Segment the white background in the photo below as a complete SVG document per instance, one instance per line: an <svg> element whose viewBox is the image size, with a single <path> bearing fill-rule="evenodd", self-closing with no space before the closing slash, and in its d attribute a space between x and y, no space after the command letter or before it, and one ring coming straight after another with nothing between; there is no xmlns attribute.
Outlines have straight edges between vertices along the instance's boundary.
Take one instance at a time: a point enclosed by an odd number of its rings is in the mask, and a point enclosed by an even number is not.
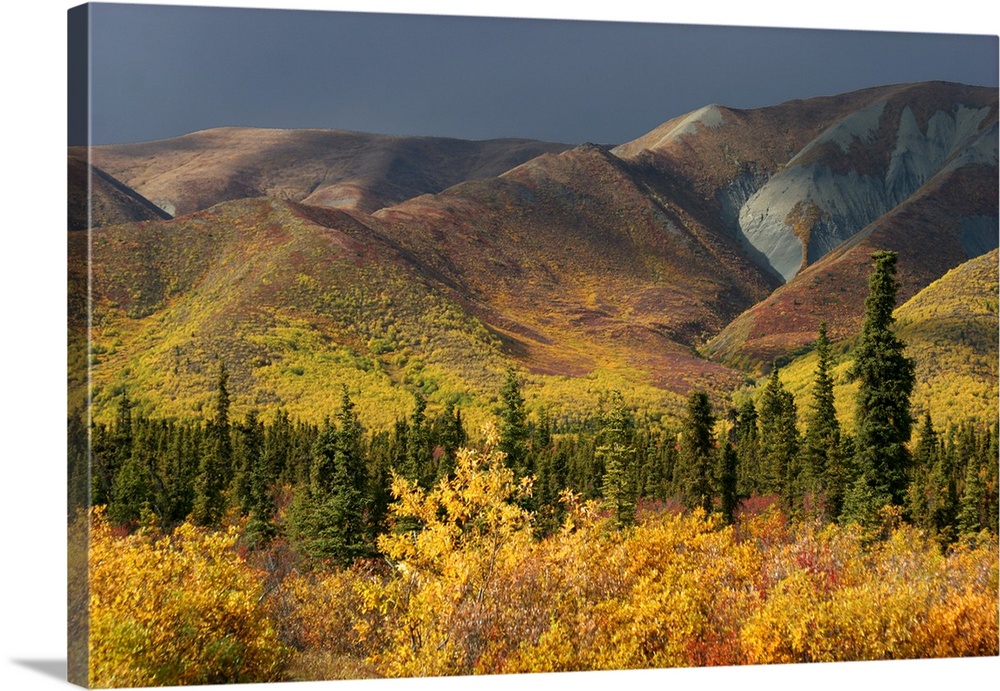
<svg viewBox="0 0 1000 691"><path fill-rule="evenodd" d="M0 24L3 78L0 82L3 154L0 164L0 244L0 367L0 527L0 604L0 688L16 691L65 687L65 532L64 528L65 452L65 273L66 11L76 3L47 0L23 0L6 4ZM812 3L714 1L687 4L637 0L558 2L551 0L478 0L474 2L415 0L408 2L325 0L218 2L160 0L160 4L192 4L502 16L649 21L685 23L997 34L997 10L981 0L954 0L938 3L851 1ZM626 685L637 688L687 687L731 689L806 686L813 689L884 688L926 689L976 685L1000 678L1000 658L962 660L760 667L406 681L316 682L286 688L363 689L538 689L567 685L596 689ZM243 685L246 690L277 688L264 685Z"/></svg>

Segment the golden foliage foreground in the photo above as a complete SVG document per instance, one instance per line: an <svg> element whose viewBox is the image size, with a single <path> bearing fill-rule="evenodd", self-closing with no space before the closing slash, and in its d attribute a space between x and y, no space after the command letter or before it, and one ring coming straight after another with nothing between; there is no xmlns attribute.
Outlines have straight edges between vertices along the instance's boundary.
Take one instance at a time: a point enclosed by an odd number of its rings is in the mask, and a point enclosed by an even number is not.
<svg viewBox="0 0 1000 691"><path fill-rule="evenodd" d="M198 638L208 651L216 640L246 640L245 673L231 670L230 678L270 674L280 657L273 630L297 648L285 678L439 675L998 655L998 553L996 536L981 535L943 554L936 543L906 525L887 526L879 537L848 527L790 523L774 509L740 519L732 528L700 513L648 512L634 528L617 532L598 504L566 494L567 519L560 533L536 540L528 511L530 483L518 484L488 441L485 451L462 450L455 475L427 492L398 479L394 486L396 528L378 543L388 559L333 571L292 572L273 593L267 610L252 605L261 588L248 566L217 557L231 533L185 537L186 551L97 529L95 551L117 577L114 602L105 601L107 587L97 578L92 605L92 675L95 682L168 683L148 670L171 669L177 682L208 678L177 673L171 665L191 654L190 665L215 664L193 652L177 657L176 645ZM185 559L201 565L182 568L173 561Z"/></svg>
<svg viewBox="0 0 1000 691"><path fill-rule="evenodd" d="M92 519L90 557L90 663L89 680L92 687L117 687L269 681L280 679L289 652L281 645L263 600L263 575L251 568L234 549L239 534L233 529L214 533L185 524L166 536L149 529L132 535L118 536L97 509Z"/></svg>

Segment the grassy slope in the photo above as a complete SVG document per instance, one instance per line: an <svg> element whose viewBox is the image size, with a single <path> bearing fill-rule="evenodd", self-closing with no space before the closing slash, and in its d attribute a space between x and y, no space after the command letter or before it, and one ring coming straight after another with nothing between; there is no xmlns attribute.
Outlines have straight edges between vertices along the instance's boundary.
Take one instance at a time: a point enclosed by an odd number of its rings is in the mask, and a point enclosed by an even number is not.
<svg viewBox="0 0 1000 691"><path fill-rule="evenodd" d="M433 409L453 400L461 406L471 429L493 414L505 367L512 364L506 335L472 315L439 275L346 213L271 200L241 200L175 220L111 227L94 233L95 306L92 355L95 411L98 419L109 417L118 394L127 387L143 413L179 417L194 415L210 403L220 360L227 363L236 416L254 407L268 412L280 406L303 419L319 420L337 410L341 383L347 384L367 425L383 429L412 408L414 391L425 392ZM581 377L539 372L527 376L526 396L532 409L545 406L557 420L591 413L607 390L619 388L643 410L680 410L680 397L649 384L641 372L620 361L598 362ZM79 407L84 393L83 380L71 382L71 403ZM78 302L71 322L81 334L84 307Z"/></svg>
<svg viewBox="0 0 1000 691"><path fill-rule="evenodd" d="M283 406L294 414L315 420L336 410L340 383L348 383L366 420L388 425L388 411L408 409L414 399L396 384L454 398L492 383L502 365L495 337L434 290L390 249L365 237L326 228L284 201L247 200L229 203L173 222L123 226L94 234L95 311L94 346L95 405L100 415L124 385L134 390L146 412L184 417L197 411L210 400L219 360L227 362L237 412L253 406L266 409ZM350 219L340 218L340 226L351 227Z"/></svg>
<svg viewBox="0 0 1000 691"><path fill-rule="evenodd" d="M720 388L738 378L732 371L694 356L692 346L771 288L745 259L724 252L723 239L705 240L696 224L652 196L635 170L596 146L584 146L564 154L540 157L494 180L465 183L434 197L421 197L374 215L385 232L423 258L476 303L470 306L509 337L510 350L535 372L578 376L600 366L624 365L642 370L656 385L684 393L692 387Z"/></svg>
<svg viewBox="0 0 1000 691"><path fill-rule="evenodd" d="M998 250L963 263L896 309L897 333L906 345L906 354L915 360L917 383L912 400L917 418L928 409L938 427L970 418L993 421L998 414L998 271ZM853 400L857 385L846 383L846 373L852 363L850 339L836 343L835 392L840 422L850 429L853 425ZM811 390L816 364L815 353L810 353L794 360L780 372L782 380L795 395L802 415L811 403Z"/></svg>

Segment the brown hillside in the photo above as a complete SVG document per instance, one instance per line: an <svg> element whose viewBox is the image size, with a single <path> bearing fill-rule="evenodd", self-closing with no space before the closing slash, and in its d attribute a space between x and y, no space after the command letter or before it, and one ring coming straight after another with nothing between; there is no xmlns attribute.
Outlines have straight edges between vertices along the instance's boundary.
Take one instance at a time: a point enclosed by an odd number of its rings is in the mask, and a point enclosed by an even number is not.
<svg viewBox="0 0 1000 691"><path fill-rule="evenodd" d="M511 350L529 369L581 375L600 362L626 362L647 372L653 381L678 391L732 380L732 374L694 356L691 348L773 287L767 276L731 246L730 240L699 225L679 207L656 198L637 171L597 145L585 145L568 152L539 157L495 179L464 183L438 195L421 197L375 213L378 228L438 271L448 284L469 298L468 308L507 336Z"/></svg>
<svg viewBox="0 0 1000 691"><path fill-rule="evenodd" d="M422 194L438 192L466 179L494 176L544 152L564 150L566 145L519 139L502 139L477 142L443 138L398 137L329 130L288 130L245 128L218 128L158 141L91 147L92 161L175 216L186 214L232 199L267 196L319 205L370 211Z"/></svg>

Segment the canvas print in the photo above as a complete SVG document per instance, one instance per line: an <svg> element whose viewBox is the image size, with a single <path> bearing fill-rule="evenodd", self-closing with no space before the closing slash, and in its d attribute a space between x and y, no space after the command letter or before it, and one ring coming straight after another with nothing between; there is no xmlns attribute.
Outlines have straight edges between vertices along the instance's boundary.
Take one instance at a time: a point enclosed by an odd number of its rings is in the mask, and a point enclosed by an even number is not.
<svg viewBox="0 0 1000 691"><path fill-rule="evenodd" d="M91 688L998 656L998 37L95 3L69 11L68 268L69 678Z"/></svg>

